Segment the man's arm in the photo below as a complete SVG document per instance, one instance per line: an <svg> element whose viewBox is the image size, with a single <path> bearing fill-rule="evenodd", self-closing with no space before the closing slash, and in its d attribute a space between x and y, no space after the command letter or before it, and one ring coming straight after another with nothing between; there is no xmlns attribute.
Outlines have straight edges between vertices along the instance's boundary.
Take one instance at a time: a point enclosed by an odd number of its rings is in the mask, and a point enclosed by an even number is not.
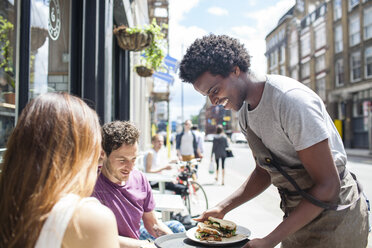
<svg viewBox="0 0 372 248"><path fill-rule="evenodd" d="M157 219L154 211L149 211L151 212L144 212L142 219L143 219L144 226L149 233L154 237L156 238L167 234L171 234L173 233L162 221Z"/></svg>
<svg viewBox="0 0 372 248"><path fill-rule="evenodd" d="M202 214L199 218L194 220L200 221L204 221L210 216L214 216L218 218L223 218L225 215L227 213L233 209L250 200L261 193L271 184L271 180L270 176L267 171L256 165L256 167L247 180L231 195L217 205L213 208L208 210Z"/></svg>
<svg viewBox="0 0 372 248"><path fill-rule="evenodd" d="M340 180L328 143L328 139L327 139L301 151L298 151L298 155L305 168L314 182L314 186L307 192L312 195L312 196L324 202L334 203L337 199L340 191ZM289 235L294 233L318 216L324 209L317 206L303 199L291 214L284 221L279 224L277 228L263 239L257 240L252 240L247 247L260 247L264 241L264 243L274 246L280 242Z"/></svg>

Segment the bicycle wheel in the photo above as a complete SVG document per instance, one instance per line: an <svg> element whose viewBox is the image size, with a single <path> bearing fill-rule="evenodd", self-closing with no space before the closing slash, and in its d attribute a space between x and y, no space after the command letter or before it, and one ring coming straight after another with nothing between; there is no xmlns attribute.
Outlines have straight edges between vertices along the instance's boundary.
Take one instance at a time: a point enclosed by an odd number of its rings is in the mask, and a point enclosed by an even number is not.
<svg viewBox="0 0 372 248"><path fill-rule="evenodd" d="M186 195L185 202L185 204L192 218L196 217L200 215L205 211L208 209L208 201L207 196L204 189L203 188L200 184L192 180L189 184L189 193L190 194Z"/></svg>

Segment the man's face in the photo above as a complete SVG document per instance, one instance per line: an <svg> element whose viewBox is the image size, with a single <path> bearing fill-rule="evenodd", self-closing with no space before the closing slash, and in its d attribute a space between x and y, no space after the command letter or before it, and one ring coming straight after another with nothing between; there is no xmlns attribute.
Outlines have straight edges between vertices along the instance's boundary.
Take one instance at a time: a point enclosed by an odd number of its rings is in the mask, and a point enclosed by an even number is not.
<svg viewBox="0 0 372 248"><path fill-rule="evenodd" d="M110 156L105 156L102 171L107 178L114 183L122 185L122 183L127 181L134 166L137 157L138 147L137 143L133 145L128 145L124 144L119 148L111 152Z"/></svg>
<svg viewBox="0 0 372 248"><path fill-rule="evenodd" d="M208 71L204 73L195 81L193 85L196 90L204 96L208 96L210 100L213 105L222 105L226 109L231 109L235 111L239 111L245 99L246 93L243 81L239 77L240 71L238 67L234 72L230 73L230 75L225 78L220 75L213 75Z"/></svg>
<svg viewBox="0 0 372 248"><path fill-rule="evenodd" d="M156 139L152 142L154 149L155 150L160 150L164 142L164 138L161 136L157 136L157 138L154 138Z"/></svg>
<svg viewBox="0 0 372 248"><path fill-rule="evenodd" d="M185 131L189 131L190 130L192 126L192 122L188 120L189 121L185 121L184 125L185 129Z"/></svg>

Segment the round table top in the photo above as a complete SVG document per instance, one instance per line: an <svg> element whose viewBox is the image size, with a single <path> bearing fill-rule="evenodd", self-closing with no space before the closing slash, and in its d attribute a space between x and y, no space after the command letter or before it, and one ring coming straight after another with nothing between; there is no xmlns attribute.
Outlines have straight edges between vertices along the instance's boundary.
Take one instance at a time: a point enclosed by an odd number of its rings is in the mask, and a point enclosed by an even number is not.
<svg viewBox="0 0 372 248"><path fill-rule="evenodd" d="M173 234L165 235L160 237L155 240L155 245L160 248L192 248L190 247L201 248L207 247L209 248L216 245L215 243L208 246L208 245L203 244L195 242L188 238L187 239L186 233L175 233L177 234ZM236 248L240 248L244 246L248 241L248 239L247 239L240 242L231 244L232 245L226 245L226 244L222 247Z"/></svg>

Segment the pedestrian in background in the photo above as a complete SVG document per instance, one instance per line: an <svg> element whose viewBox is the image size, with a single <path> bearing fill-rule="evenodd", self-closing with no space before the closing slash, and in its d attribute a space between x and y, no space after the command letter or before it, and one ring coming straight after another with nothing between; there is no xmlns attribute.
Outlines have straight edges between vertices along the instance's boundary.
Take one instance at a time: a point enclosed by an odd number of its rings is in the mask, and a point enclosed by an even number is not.
<svg viewBox="0 0 372 248"><path fill-rule="evenodd" d="M279 242L283 248L309 248L342 247L365 248L368 240L368 216L366 199L362 193L355 176L346 169L347 159L342 140L321 98L307 86L293 79L278 75L260 75L252 72L250 66L251 58L246 48L238 40L225 35L216 35L210 34L195 41L188 49L180 65L180 77L183 81L192 83L195 90L208 97L213 105L221 105L226 109L239 110L239 124L248 141L256 162L255 168L244 184L227 198L203 214L197 220L202 221L211 216L223 218L226 213L259 195L272 184L279 189L281 200L281 208L284 214L283 221L265 237L252 239L243 247L275 247Z"/></svg>
<svg viewBox="0 0 372 248"><path fill-rule="evenodd" d="M193 131L191 130L192 124L191 120L186 120L184 123L184 127L183 131L176 136L176 149L179 160L184 161L189 161L195 158L199 158L200 156L200 151L198 147L197 138L197 137Z"/></svg>
<svg viewBox="0 0 372 248"><path fill-rule="evenodd" d="M198 157L201 159L203 158L204 150L204 135L198 130L198 126L193 124L191 130L193 131L195 135L197 140L197 144L199 151Z"/></svg>
<svg viewBox="0 0 372 248"><path fill-rule="evenodd" d="M32 100L26 105L8 142L4 157L0 181L0 247L34 247L38 248L51 247L119 247L117 226L114 214L106 207L90 196L93 190L97 176L98 162L101 149L101 137L100 126L96 113L81 100L66 93L48 93Z"/></svg>
<svg viewBox="0 0 372 248"><path fill-rule="evenodd" d="M228 143L226 135L224 134L222 125L217 125L216 130L216 135L214 136L213 143L212 147L211 160L213 159L213 155L215 156L216 166L216 175L215 179L218 183L219 173L219 162L221 159L221 184L224 185L225 165L225 160L227 155L226 152L226 148L228 147Z"/></svg>

